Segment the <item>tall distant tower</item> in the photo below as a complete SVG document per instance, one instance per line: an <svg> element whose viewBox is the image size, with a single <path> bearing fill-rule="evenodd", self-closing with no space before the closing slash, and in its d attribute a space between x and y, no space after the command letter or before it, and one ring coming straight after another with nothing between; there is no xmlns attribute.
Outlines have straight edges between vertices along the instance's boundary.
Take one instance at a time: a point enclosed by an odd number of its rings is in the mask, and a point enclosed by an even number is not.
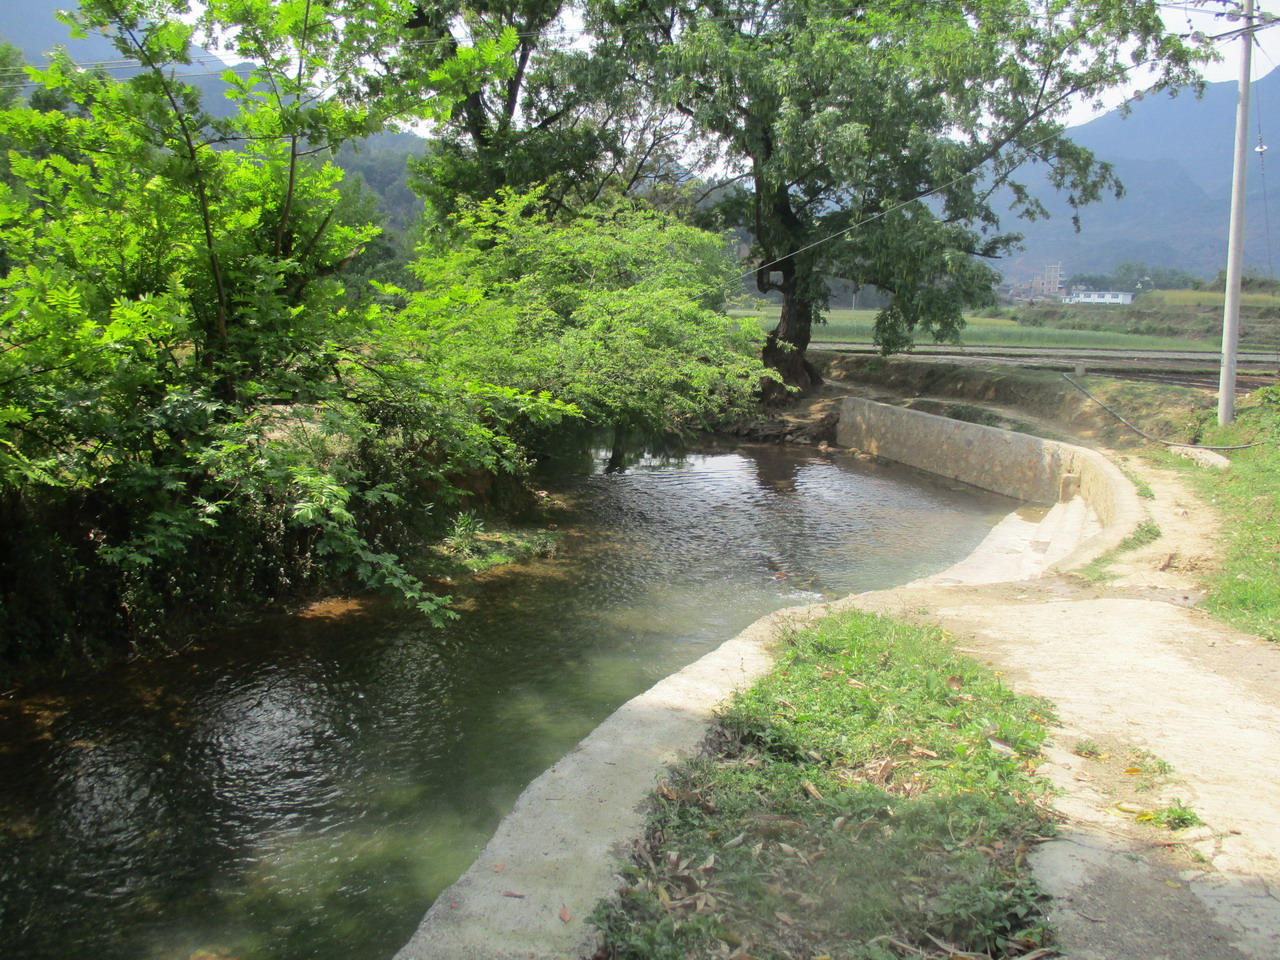
<svg viewBox="0 0 1280 960"><path fill-rule="evenodd" d="M1063 295L1062 276L1062 266L1060 262L1055 264L1046 264L1041 272L1035 274L1030 286L1033 295L1048 298L1058 298Z"/></svg>

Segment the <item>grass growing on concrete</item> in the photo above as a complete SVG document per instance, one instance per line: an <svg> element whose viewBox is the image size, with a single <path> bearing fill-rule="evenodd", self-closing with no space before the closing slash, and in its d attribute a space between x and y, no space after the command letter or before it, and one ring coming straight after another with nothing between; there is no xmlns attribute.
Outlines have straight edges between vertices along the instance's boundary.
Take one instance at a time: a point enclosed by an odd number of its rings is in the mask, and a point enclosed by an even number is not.
<svg viewBox="0 0 1280 960"><path fill-rule="evenodd" d="M619 899L603 904L594 916L617 960L669 960L737 956L774 960L797 957L847 960L947 956L960 949L1000 958L1036 949L1046 937L1024 858L1028 848L1047 829L1042 784L1032 773L1045 732L1043 703L1009 692L989 670L957 654L941 631L857 612L833 617L792 638L771 674L732 702L716 730L709 755L686 763L661 784L648 834Z"/></svg>
<svg viewBox="0 0 1280 960"><path fill-rule="evenodd" d="M1271 386L1255 392L1239 409L1237 422L1227 427L1207 429L1205 443L1239 443L1260 442L1260 446L1228 452L1232 465L1228 471L1199 471L1195 474L1203 492L1214 501L1223 514L1224 565L1211 579L1205 605L1212 613L1245 630L1280 642L1280 386Z"/></svg>
<svg viewBox="0 0 1280 960"><path fill-rule="evenodd" d="M1132 533L1112 549L1107 551L1073 574L1087 582L1096 582L1108 579L1112 576L1107 569L1119 556L1154 542L1162 536L1160 528L1154 521L1147 519L1138 524Z"/></svg>

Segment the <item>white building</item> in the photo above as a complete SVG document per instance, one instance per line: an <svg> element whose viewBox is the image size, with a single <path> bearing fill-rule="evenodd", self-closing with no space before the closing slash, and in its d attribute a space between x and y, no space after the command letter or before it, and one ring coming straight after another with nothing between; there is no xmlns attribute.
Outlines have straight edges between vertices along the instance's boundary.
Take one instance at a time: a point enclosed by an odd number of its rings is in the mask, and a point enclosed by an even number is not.
<svg viewBox="0 0 1280 960"><path fill-rule="evenodd" d="M1084 303L1118 305L1131 304L1134 298L1134 294L1129 292L1103 291L1086 291L1080 290L1062 298L1062 303Z"/></svg>

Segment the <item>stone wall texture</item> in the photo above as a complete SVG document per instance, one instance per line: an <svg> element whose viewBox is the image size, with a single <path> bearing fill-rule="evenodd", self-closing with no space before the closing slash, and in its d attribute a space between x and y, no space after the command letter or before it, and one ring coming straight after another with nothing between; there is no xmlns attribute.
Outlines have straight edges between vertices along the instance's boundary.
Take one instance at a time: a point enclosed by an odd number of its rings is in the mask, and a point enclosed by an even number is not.
<svg viewBox="0 0 1280 960"><path fill-rule="evenodd" d="M1007 496L1041 504L1053 504L1079 494L1104 527L1102 532L1057 566L1070 569L1113 547L1132 532L1143 514L1131 484L1113 463L1094 450L853 397L842 400L836 436L837 444Z"/></svg>

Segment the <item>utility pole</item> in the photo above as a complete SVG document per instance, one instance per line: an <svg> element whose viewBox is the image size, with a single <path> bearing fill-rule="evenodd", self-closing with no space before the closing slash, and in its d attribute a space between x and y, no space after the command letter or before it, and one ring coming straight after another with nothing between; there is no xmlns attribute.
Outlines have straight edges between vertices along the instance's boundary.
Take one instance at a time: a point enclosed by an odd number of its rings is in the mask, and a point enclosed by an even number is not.
<svg viewBox="0 0 1280 960"><path fill-rule="evenodd" d="M1239 332L1239 315L1244 234L1244 217L1248 121L1253 29L1254 0L1245 0L1243 15L1245 26L1241 36L1242 47L1239 80L1239 96L1236 123L1227 266L1222 341L1222 352L1218 404L1218 421L1221 426L1231 423L1235 416L1236 357Z"/></svg>

